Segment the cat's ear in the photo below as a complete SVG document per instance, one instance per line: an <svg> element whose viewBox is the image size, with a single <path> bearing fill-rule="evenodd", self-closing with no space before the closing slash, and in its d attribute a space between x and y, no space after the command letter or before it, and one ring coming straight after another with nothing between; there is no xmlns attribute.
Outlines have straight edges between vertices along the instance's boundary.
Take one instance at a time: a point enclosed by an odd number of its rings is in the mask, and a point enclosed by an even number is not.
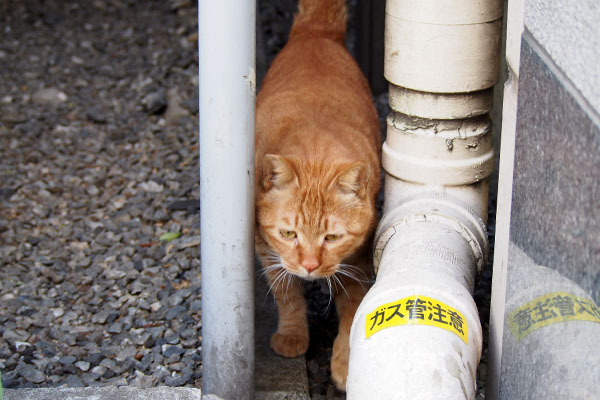
<svg viewBox="0 0 600 400"><path fill-rule="evenodd" d="M368 164L364 162L356 162L345 168L341 173L339 173L334 181L337 185L340 191L346 194L352 194L363 200L367 193L367 186L369 179L370 168Z"/></svg>
<svg viewBox="0 0 600 400"><path fill-rule="evenodd" d="M263 158L262 179L262 186L267 191L274 187L279 188L291 182L296 179L296 175L290 163L283 157L279 155L268 154Z"/></svg>

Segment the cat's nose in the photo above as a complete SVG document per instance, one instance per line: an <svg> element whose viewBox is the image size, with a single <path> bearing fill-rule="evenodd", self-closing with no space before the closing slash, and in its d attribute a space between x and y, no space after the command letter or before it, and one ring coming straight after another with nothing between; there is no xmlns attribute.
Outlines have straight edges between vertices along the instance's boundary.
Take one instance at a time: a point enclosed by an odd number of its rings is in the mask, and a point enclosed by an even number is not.
<svg viewBox="0 0 600 400"><path fill-rule="evenodd" d="M315 258L305 258L301 263L302 267L309 273L317 269L320 265L319 261Z"/></svg>

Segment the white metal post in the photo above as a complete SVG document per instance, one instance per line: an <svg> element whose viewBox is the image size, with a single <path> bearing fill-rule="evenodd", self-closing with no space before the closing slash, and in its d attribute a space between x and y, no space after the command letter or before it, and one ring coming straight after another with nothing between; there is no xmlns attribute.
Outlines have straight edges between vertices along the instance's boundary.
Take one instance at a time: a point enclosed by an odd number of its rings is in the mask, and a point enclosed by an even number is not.
<svg viewBox="0 0 600 400"><path fill-rule="evenodd" d="M255 1L201 0L198 5L199 55L200 190L201 224L202 292L202 323L203 393L216 395L227 400L254 399L254 391L254 138L255 112Z"/></svg>

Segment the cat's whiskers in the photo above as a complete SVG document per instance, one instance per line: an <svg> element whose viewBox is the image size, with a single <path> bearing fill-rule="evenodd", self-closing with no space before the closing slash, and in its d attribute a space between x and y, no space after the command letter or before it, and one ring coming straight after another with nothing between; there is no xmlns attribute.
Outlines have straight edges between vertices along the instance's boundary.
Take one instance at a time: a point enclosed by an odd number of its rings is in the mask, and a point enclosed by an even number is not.
<svg viewBox="0 0 600 400"><path fill-rule="evenodd" d="M277 253L270 251L266 258L268 260L274 263L262 268L261 275L266 276L269 283L269 287L265 297L266 298L271 291L283 290L284 298L285 300L288 294L290 285L294 279L294 275L289 271L284 260ZM273 277L267 275L267 273L277 271Z"/></svg>
<svg viewBox="0 0 600 400"><path fill-rule="evenodd" d="M344 292L349 300L350 300L350 297L345 287L344 287L343 283L338 276L334 274L334 275L330 276L335 280L333 281L339 283L339 284L341 288ZM337 284L336 287L337 289Z"/></svg>
<svg viewBox="0 0 600 400"><path fill-rule="evenodd" d="M285 276L286 272L285 269L281 269L271 278L273 279L269 279L269 291L267 294L272 290L275 291L277 290L282 280Z"/></svg>
<svg viewBox="0 0 600 400"><path fill-rule="evenodd" d="M338 267L336 273L347 277L358 282L364 290L364 283L369 283L369 280L364 271L357 267L353 265L340 263L336 266Z"/></svg>
<svg viewBox="0 0 600 400"><path fill-rule="evenodd" d="M286 270L286 275L287 283L285 293L285 295L286 297L289 290L289 286L291 283L293 279L295 279L293 274L289 273L290 272Z"/></svg>
<svg viewBox="0 0 600 400"><path fill-rule="evenodd" d="M263 267L261 272L259 273L263 276L267 274L268 272L280 269L285 268L285 265L282 263L275 263L265 267Z"/></svg>
<svg viewBox="0 0 600 400"><path fill-rule="evenodd" d="M326 280L329 290L329 298L328 303L326 308L326 312L328 312L330 309L331 304L333 296L332 286L330 276L325 276Z"/></svg>

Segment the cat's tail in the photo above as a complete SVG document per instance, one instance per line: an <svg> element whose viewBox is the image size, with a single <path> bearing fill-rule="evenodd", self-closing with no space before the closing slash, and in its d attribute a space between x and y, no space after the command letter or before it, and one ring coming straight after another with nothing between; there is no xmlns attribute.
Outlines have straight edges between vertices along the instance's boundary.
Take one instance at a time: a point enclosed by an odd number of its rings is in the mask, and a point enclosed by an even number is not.
<svg viewBox="0 0 600 400"><path fill-rule="evenodd" d="M290 39L296 36L307 34L314 36L318 36L327 37L339 41L343 43L345 39L347 17L346 0L299 0L299 11L295 18L290 34Z"/></svg>

